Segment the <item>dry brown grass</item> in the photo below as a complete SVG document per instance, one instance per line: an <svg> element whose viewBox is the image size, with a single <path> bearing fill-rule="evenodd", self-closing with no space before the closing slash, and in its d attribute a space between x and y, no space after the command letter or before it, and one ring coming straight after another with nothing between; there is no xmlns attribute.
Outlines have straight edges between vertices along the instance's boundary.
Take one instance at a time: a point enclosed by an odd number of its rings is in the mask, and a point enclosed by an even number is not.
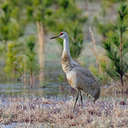
<svg viewBox="0 0 128 128"><path fill-rule="evenodd" d="M72 112L73 106L74 101L72 99L67 101L51 99L39 98L8 98L7 100L7 104L4 105L2 99L0 102L0 124L22 123L37 124L41 124L45 125L50 128L52 127L55 128L107 128L116 128L118 127L123 128L127 128L128 126L128 98L122 105L122 100L120 99L116 100L112 98L113 99L107 100L109 99L99 99L95 104L90 100L85 100L84 103L85 103L82 108L80 105L77 105L75 112L75 113Z"/></svg>
<svg viewBox="0 0 128 128"><path fill-rule="evenodd" d="M124 81L124 85L123 88L120 81L116 81L110 82L112 83L108 86L105 86L101 87L101 95L104 95L102 96L107 95L105 96L109 95L114 96L119 94L123 96L124 95L128 95L128 78L126 79L125 77ZM122 89L124 93L122 95Z"/></svg>

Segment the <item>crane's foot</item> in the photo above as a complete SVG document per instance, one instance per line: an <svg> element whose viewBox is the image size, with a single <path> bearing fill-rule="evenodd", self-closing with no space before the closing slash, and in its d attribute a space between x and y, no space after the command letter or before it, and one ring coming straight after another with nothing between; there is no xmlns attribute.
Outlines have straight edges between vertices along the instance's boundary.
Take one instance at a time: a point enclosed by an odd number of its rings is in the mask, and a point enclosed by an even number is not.
<svg viewBox="0 0 128 128"><path fill-rule="evenodd" d="M100 96L100 88L99 88L96 94L95 94L93 102L95 103L96 101Z"/></svg>
<svg viewBox="0 0 128 128"><path fill-rule="evenodd" d="M80 106L83 107L83 98L80 90L80 96L81 102Z"/></svg>
<svg viewBox="0 0 128 128"><path fill-rule="evenodd" d="M80 94L79 89L76 97L76 98L73 109L73 113L74 112L76 105L77 102L79 97L79 92Z"/></svg>
<svg viewBox="0 0 128 128"><path fill-rule="evenodd" d="M96 101L96 100L95 98L93 101L94 105Z"/></svg>

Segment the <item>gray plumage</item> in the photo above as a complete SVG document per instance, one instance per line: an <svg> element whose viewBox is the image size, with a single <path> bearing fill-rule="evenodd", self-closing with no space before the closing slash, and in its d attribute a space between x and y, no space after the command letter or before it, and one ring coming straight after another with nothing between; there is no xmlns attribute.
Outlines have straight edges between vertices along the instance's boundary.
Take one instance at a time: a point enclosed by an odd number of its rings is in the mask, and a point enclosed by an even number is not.
<svg viewBox="0 0 128 128"><path fill-rule="evenodd" d="M64 41L63 43L64 47L61 59L62 59L61 64L62 62L62 68L66 75L68 82L71 86L72 88L76 89L78 93L76 99L74 106L74 108L75 108L77 101L79 97L80 94L81 99L81 103L83 103L82 98L81 90L82 91L90 95L93 97L94 97L94 102L99 98L100 94L100 85L99 83L89 70L80 66L81 65L77 63L77 62L73 60L70 54L69 46L69 42L67 33L65 32L61 32L60 35L56 36L56 37L52 37L52 39L57 37L58 38L58 37L63 39Z"/></svg>

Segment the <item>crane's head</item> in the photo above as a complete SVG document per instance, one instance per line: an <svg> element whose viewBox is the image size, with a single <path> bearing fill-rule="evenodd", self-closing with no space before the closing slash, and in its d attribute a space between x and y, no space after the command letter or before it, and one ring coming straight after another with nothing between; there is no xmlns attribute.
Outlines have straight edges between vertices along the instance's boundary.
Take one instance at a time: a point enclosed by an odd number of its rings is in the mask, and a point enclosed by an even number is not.
<svg viewBox="0 0 128 128"><path fill-rule="evenodd" d="M65 32L60 32L60 34L56 36L49 38L52 39L59 38L63 39L68 37L68 34Z"/></svg>

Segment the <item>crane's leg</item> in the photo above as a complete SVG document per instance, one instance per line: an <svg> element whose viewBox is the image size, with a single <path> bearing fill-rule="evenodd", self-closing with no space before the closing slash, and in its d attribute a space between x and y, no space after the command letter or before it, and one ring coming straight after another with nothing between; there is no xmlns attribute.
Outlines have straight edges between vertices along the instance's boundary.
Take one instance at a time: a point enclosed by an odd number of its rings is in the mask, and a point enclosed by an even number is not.
<svg viewBox="0 0 128 128"><path fill-rule="evenodd" d="M92 102L96 103L94 102L99 98L100 94L100 88L98 88L97 92L94 96L94 101Z"/></svg>
<svg viewBox="0 0 128 128"><path fill-rule="evenodd" d="M75 108L75 107L79 97L79 89L76 97L76 99L74 104L73 113Z"/></svg>
<svg viewBox="0 0 128 128"><path fill-rule="evenodd" d="M83 106L83 98L80 90L80 94L81 102L81 106Z"/></svg>

